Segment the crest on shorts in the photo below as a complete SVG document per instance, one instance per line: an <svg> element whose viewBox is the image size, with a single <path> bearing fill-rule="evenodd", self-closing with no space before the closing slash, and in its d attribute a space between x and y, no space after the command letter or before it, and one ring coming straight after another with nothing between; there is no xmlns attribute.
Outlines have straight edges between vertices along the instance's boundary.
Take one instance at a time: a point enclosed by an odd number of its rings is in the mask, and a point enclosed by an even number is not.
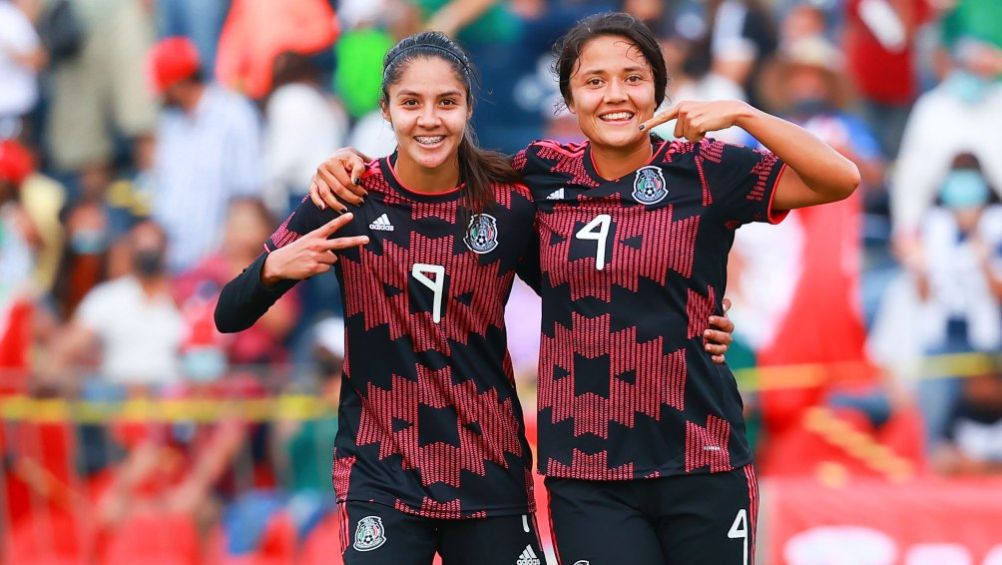
<svg viewBox="0 0 1002 565"><path fill-rule="evenodd" d="M479 254L485 254L494 250L498 245L498 231L496 218L488 214L475 214L470 221L464 241L468 248L472 251Z"/></svg>
<svg viewBox="0 0 1002 565"><path fill-rule="evenodd" d="M667 194L666 184L661 168L654 166L646 166L637 170L634 182L633 196L635 200L647 205L654 204L661 201Z"/></svg>
<svg viewBox="0 0 1002 565"><path fill-rule="evenodd" d="M368 516L359 520L356 529L353 546L358 551L371 551L383 545L386 541L385 531L380 517L376 516Z"/></svg>

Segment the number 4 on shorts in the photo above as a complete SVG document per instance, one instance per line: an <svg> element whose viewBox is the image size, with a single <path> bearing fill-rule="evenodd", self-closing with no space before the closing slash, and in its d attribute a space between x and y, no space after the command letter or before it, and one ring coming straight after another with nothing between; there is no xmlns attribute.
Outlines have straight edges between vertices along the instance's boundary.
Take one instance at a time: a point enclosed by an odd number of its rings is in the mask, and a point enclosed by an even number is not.
<svg viewBox="0 0 1002 565"><path fill-rule="evenodd" d="M743 539L743 565L749 565L748 558L748 532L747 513L746 509L740 509L737 514L727 534L729 539Z"/></svg>

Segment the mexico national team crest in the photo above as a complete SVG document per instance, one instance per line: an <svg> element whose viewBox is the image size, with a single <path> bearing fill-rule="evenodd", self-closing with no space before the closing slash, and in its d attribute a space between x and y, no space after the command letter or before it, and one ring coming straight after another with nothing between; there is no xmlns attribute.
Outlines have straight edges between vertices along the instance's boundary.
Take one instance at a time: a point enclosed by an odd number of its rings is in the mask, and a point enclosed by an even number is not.
<svg viewBox="0 0 1002 565"><path fill-rule="evenodd" d="M464 241L470 250L479 254L485 254L494 250L498 245L498 232L496 219L492 215L482 213L472 216Z"/></svg>
<svg viewBox="0 0 1002 565"><path fill-rule="evenodd" d="M646 166L637 170L634 185L633 196L637 201L647 205L658 203L667 195L666 183L661 168L654 166Z"/></svg>
<svg viewBox="0 0 1002 565"><path fill-rule="evenodd" d="M371 551L383 545L386 541L385 531L380 517L376 516L368 516L359 520L356 529L353 546L358 551Z"/></svg>

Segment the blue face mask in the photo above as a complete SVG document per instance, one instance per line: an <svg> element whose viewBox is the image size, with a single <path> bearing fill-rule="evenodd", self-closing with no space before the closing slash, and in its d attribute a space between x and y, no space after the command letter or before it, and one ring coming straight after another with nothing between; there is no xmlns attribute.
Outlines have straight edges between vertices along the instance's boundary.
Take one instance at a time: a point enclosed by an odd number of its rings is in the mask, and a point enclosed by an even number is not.
<svg viewBox="0 0 1002 565"><path fill-rule="evenodd" d="M184 376L193 382L206 383L217 379L225 373L228 365L226 355L220 348L208 346L194 348L187 350L182 357L182 369Z"/></svg>
<svg viewBox="0 0 1002 565"><path fill-rule="evenodd" d="M972 169L956 169L949 172L940 189L940 198L944 206L951 209L968 209L982 207L989 199L989 189L985 180L980 172Z"/></svg>
<svg viewBox="0 0 1002 565"><path fill-rule="evenodd" d="M69 245L72 251L78 255L93 255L102 253L108 248L108 238L106 232L102 230L81 229L72 234L70 240Z"/></svg>
<svg viewBox="0 0 1002 565"><path fill-rule="evenodd" d="M992 85L991 82L979 76L963 70L957 70L950 74L944 83L949 92L954 96L967 105L975 105L981 103L985 98Z"/></svg>

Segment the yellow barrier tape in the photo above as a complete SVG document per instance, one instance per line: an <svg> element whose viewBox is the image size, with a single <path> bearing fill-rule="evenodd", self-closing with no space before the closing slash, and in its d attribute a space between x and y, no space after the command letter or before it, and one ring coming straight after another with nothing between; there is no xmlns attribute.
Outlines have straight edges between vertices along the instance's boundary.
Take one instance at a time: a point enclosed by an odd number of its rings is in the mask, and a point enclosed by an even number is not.
<svg viewBox="0 0 1002 565"><path fill-rule="evenodd" d="M9 421L102 423L119 422L212 422L228 418L237 418L250 422L281 420L304 421L332 417L336 411L324 398L302 394L287 394L274 397L253 399L168 399L138 398L116 402L76 401L60 399L39 399L21 395L0 398L0 420ZM864 375L873 371L873 367L864 363L853 362L827 365L813 364L748 368L734 371L742 393L817 386L834 382L851 382L854 375ZM959 354L928 357L924 361L919 378L940 378L945 375L967 377L985 374L1002 365L1002 355ZM523 392L530 396L536 392L527 386Z"/></svg>
<svg viewBox="0 0 1002 565"><path fill-rule="evenodd" d="M322 398L303 395L284 395L272 398L236 400L190 399L159 400L140 398L117 402L74 401L59 399L36 399L19 395L0 399L0 420L48 423L69 421L98 424L117 422L186 422L207 423L233 418L251 422L262 422L280 420L304 421L333 417L337 412Z"/></svg>

